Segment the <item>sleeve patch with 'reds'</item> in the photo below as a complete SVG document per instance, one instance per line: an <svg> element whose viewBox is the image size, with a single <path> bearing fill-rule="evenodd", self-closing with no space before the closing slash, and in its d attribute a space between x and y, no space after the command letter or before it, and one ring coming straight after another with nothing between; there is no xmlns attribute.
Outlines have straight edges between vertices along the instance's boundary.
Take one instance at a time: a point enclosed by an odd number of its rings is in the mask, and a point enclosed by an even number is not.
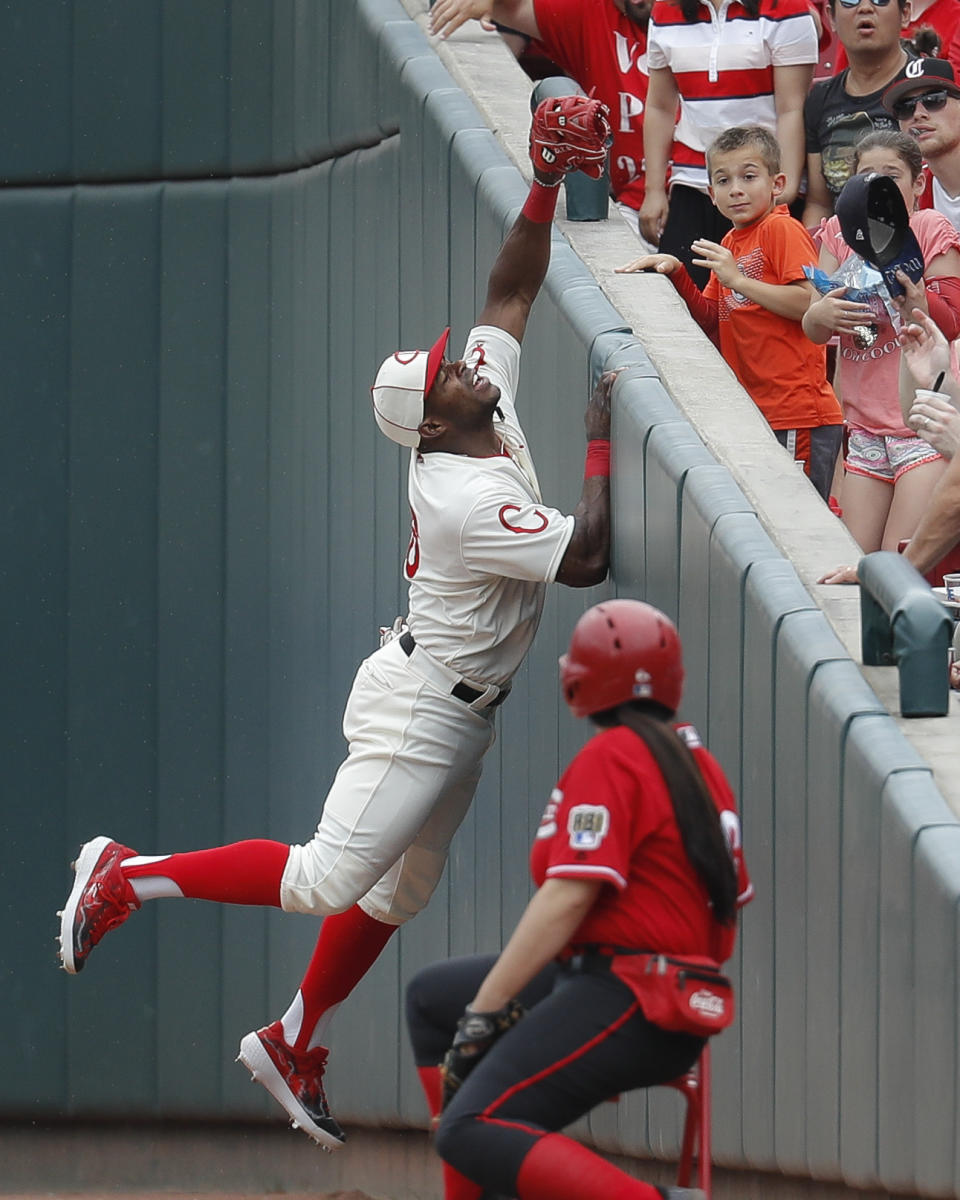
<svg viewBox="0 0 960 1200"><path fill-rule="evenodd" d="M604 806L576 805L570 809L568 816L568 828L570 847L579 850L596 850L600 845L610 828L610 818L608 809Z"/></svg>

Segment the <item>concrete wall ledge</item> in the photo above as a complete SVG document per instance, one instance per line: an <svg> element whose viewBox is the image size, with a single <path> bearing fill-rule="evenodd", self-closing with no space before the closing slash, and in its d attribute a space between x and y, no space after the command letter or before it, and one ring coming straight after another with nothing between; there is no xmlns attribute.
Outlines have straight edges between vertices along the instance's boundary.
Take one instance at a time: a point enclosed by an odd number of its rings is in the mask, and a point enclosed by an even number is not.
<svg viewBox="0 0 960 1200"><path fill-rule="evenodd" d="M10 1200L41 1200L69 1195L110 1200L157 1195L223 1200L243 1196L284 1196L289 1200L334 1200L366 1200L442 1200L440 1166L427 1133L420 1130L348 1128L348 1145L341 1153L323 1154L303 1135L293 1133L284 1123L242 1122L85 1122L0 1123L0 1194ZM888 1200L888 1192L860 1191L839 1184L745 1171L714 1170L714 1200ZM664 1187L676 1181L673 1164L609 1156L611 1160L642 1180Z"/></svg>

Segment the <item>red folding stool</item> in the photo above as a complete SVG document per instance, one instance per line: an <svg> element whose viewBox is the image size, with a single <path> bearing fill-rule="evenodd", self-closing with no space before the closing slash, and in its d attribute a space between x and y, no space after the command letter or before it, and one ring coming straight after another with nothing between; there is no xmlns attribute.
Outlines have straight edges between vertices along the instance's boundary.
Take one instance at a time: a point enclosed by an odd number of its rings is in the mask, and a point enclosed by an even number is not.
<svg viewBox="0 0 960 1200"><path fill-rule="evenodd" d="M710 1047L708 1041L698 1061L689 1072L665 1085L677 1089L684 1097L687 1104L677 1182L678 1187L689 1187L694 1157L696 1154L698 1174L697 1186L706 1194L707 1200L711 1200L712 1193L711 1144L711 1100Z"/></svg>

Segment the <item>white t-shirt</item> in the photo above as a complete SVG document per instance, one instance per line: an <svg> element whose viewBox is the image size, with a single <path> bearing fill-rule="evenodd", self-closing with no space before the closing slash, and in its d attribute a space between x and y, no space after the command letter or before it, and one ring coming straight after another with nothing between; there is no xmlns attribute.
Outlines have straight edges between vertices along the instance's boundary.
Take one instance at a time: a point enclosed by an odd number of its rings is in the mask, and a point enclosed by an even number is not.
<svg viewBox="0 0 960 1200"><path fill-rule="evenodd" d="M493 421L503 439L504 453L486 459L440 452L411 453L407 490L412 513L411 539L403 569L409 584L408 627L419 645L440 661L476 683L505 685L523 661L540 621L546 583L553 581L573 532L575 519L541 503L539 486L513 402L520 368L520 345L512 336L493 326L479 326L470 331L464 358L500 389L501 418Z"/></svg>
<svg viewBox="0 0 960 1200"><path fill-rule="evenodd" d="M955 197L948 194L936 178L933 178L932 187L932 199L934 209L944 215L956 229L960 230L960 197Z"/></svg>

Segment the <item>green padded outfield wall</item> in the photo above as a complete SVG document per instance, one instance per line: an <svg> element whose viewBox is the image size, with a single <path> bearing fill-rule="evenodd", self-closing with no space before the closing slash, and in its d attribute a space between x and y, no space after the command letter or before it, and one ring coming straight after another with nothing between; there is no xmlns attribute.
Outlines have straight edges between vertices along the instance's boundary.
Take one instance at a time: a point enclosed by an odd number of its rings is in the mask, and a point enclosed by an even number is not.
<svg viewBox="0 0 960 1200"><path fill-rule="evenodd" d="M61 5L51 17L4 7L0 41L5 57L0 211L4 439L3 801L4 893L11 938L0 995L14 1056L0 1086L0 1109L9 1116L271 1113L233 1062L239 1037L287 1005L318 929L312 919L194 903L147 906L74 981L53 969L53 915L70 883L67 865L80 841L103 829L148 853L251 837L308 840L341 753L340 712L356 665L403 604L400 570L409 532L404 453L375 433L368 391L377 362L400 344L418 345L449 320L463 339L522 184L480 119L398 5L183 4ZM345 1045L367 1039L383 1070L360 1080L345 1049L338 1088L345 1119L395 1120L407 1057L399 1019L400 970L457 949L496 945L526 898L527 839L560 763L560 728L555 695L557 644L591 596L573 592L551 603L530 669L538 687L521 682L491 760L478 819L459 844L447 897L388 953L342 1024ZM576 503L589 368L583 342L620 321L568 250L567 267L589 295L569 319L545 293L530 341L529 372L548 370L549 386L524 401L539 428L543 485L566 507ZM403 1104L423 1120L407 1078ZM469 144L471 171L448 149Z"/></svg>
<svg viewBox="0 0 960 1200"><path fill-rule="evenodd" d="M343 748L338 719L354 668L404 602L399 572L407 531L403 454L375 434L366 389L383 354L423 343L449 321L461 341L481 300L487 271L525 191L520 176L397 0L288 3L77 3L0 7L0 312L3 514L3 881L7 937L0 1000L8 1041L0 1111L6 1118L276 1116L233 1061L240 1036L282 1012L298 982L318 924L303 917L184 901L150 904L104 944L78 980L55 971L53 914L69 888L68 861L83 838L105 831L149 854L255 836L305 840ZM579 491L583 402L601 367L624 367L615 395L615 588L647 598L678 617L692 670L685 713L703 729L740 793L756 892L735 964L741 1019L715 1046L717 1161L945 1197L958 1191L957 825L933 784L736 486L672 403L642 348L559 235L550 275L526 337L521 405L547 497L571 508ZM402 983L418 966L444 954L496 948L527 898L526 848L558 769L585 733L557 708L556 661L577 613L598 596L553 589L536 644L503 711L478 795L433 904L392 943L336 1022L329 1086L344 1123L426 1125L401 1021ZM671 1156L680 1121L675 1097L655 1092L602 1107L583 1128L605 1149Z"/></svg>

